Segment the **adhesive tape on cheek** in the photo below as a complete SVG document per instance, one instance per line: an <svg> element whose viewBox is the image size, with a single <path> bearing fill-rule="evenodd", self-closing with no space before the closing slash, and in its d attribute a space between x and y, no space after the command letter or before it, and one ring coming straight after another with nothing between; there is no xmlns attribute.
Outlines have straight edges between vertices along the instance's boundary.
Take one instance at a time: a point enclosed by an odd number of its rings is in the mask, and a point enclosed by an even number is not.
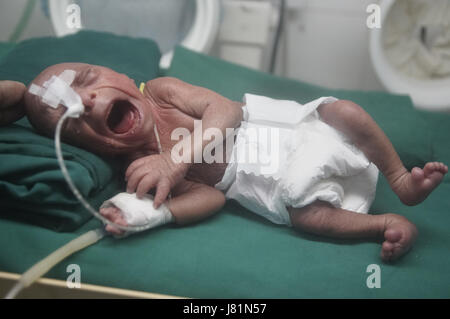
<svg viewBox="0 0 450 319"><path fill-rule="evenodd" d="M70 117L77 118L84 110L81 97L70 87L76 76L76 72L72 70L66 70L58 76L53 75L48 81L44 82L43 87L33 84L29 87L29 92L34 95L41 97L42 102L56 109L60 103L61 104L68 108L68 112L70 112Z"/></svg>

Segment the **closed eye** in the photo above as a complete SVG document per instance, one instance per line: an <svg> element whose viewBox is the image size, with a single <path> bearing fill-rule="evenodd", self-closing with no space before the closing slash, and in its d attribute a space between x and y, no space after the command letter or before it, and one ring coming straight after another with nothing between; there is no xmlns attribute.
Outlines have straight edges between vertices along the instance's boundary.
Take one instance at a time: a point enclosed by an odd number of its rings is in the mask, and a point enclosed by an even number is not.
<svg viewBox="0 0 450 319"><path fill-rule="evenodd" d="M93 84L98 77L99 76L99 72L95 70L95 69L91 67L87 67L82 71L78 73L74 81L74 85L81 87L85 87L90 85Z"/></svg>

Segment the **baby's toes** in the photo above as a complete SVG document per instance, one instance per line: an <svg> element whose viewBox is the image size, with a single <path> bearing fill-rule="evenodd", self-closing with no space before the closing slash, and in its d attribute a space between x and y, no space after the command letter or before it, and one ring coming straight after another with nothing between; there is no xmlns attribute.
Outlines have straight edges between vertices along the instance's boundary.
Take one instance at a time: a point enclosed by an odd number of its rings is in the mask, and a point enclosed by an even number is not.
<svg viewBox="0 0 450 319"><path fill-rule="evenodd" d="M437 162L429 162L424 166L423 170L425 174L425 176L427 176L431 174L437 170L438 164Z"/></svg>
<svg viewBox="0 0 450 319"><path fill-rule="evenodd" d="M416 226L404 218L399 216L394 218L394 222L389 225L387 230L384 233L385 242L382 245L382 251L381 256L384 261L393 261L397 259L405 254L409 251L417 236L418 232Z"/></svg>
<svg viewBox="0 0 450 319"><path fill-rule="evenodd" d="M418 167L414 167L411 171L411 176L414 182L422 182L425 177L424 170Z"/></svg>
<svg viewBox="0 0 450 319"><path fill-rule="evenodd" d="M437 172L442 174L446 174L448 171L448 167L444 164L440 162L430 162L425 165L423 170L425 174L426 178L427 177L432 174Z"/></svg>
<svg viewBox="0 0 450 319"><path fill-rule="evenodd" d="M438 163L438 169L442 174L446 174L448 172L448 168L447 165L446 165L443 163Z"/></svg>
<svg viewBox="0 0 450 319"><path fill-rule="evenodd" d="M388 241L384 241L382 245L381 255L380 255L382 260L385 261L389 261L392 259L394 250L394 244Z"/></svg>

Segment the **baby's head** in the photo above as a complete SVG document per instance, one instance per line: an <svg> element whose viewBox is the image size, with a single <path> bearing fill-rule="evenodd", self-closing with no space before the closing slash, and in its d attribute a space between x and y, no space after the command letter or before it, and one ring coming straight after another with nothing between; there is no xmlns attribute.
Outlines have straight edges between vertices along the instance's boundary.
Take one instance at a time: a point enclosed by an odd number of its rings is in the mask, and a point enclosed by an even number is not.
<svg viewBox="0 0 450 319"><path fill-rule="evenodd" d="M135 151L147 143L153 131L153 119L151 106L138 89L133 81L125 75L104 67L80 63L63 63L48 67L35 78L32 83L42 87L44 82L49 80L53 75L57 76L66 70L72 70L76 72L75 78L71 84L71 88L80 96L85 107L84 113L78 118L68 118L63 126L61 134L62 140L69 143L102 155L125 154ZM61 104L55 109L42 102L41 97L27 91L25 98L26 113L30 122L38 132L48 136L53 137L58 120L67 109Z"/></svg>

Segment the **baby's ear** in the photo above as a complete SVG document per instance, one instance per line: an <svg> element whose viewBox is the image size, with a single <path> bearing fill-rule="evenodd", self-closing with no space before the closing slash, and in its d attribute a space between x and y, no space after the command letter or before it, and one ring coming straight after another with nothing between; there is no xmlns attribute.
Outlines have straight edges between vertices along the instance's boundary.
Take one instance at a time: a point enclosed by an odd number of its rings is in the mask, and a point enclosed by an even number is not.
<svg viewBox="0 0 450 319"><path fill-rule="evenodd" d="M25 109L24 96L27 89L23 83L14 81L0 81L0 126L4 126L12 123L22 118L25 114Z"/></svg>

